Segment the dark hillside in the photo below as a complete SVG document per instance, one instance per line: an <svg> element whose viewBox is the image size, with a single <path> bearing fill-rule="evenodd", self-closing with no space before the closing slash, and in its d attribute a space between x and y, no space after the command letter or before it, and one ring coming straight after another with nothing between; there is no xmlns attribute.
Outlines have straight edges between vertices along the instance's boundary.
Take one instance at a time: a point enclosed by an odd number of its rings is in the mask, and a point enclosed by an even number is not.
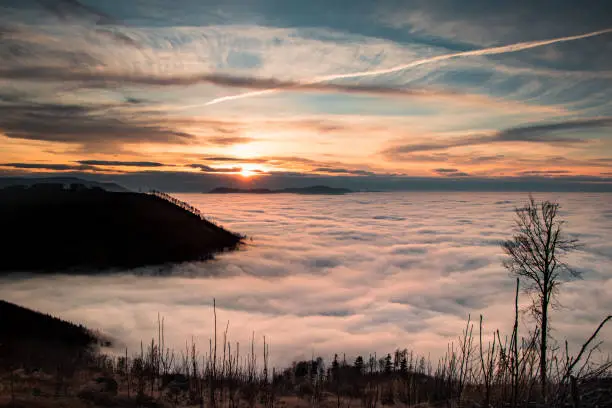
<svg viewBox="0 0 612 408"><path fill-rule="evenodd" d="M53 355L63 358L70 356L83 356L104 342L82 325L76 325L45 314L40 313L5 301L0 300L0 358L3 367L14 366L26 366L39 368L46 363L50 363Z"/></svg>
<svg viewBox="0 0 612 408"><path fill-rule="evenodd" d="M133 267L174 262L208 259L216 252L235 248L242 241L240 237L163 198L148 194L113 192L73 184L68 190L62 184L42 184L29 187L14 186L0 190L0 229L3 245L3 261L0 265L0 271L55 271L76 268L100 269Z"/></svg>

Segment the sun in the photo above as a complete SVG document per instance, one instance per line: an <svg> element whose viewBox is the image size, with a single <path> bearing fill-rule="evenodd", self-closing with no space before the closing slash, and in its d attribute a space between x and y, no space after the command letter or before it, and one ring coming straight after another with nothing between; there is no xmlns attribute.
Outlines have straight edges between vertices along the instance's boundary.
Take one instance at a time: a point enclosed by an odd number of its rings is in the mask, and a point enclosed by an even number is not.
<svg viewBox="0 0 612 408"><path fill-rule="evenodd" d="M245 178L248 178L252 176L255 173L247 169L243 169L240 173L241 176Z"/></svg>
<svg viewBox="0 0 612 408"><path fill-rule="evenodd" d="M254 178L258 176L266 173L266 167L257 164L245 163L247 164L242 163L238 165L240 165L241 171L237 173L243 178L246 179Z"/></svg>

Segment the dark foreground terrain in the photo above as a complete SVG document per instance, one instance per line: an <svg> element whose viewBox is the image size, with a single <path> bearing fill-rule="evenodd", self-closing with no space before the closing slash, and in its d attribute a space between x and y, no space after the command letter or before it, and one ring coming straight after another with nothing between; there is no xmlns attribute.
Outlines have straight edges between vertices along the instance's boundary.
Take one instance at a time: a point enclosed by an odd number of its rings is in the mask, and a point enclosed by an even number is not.
<svg viewBox="0 0 612 408"><path fill-rule="evenodd" d="M230 232L202 218L199 214L158 195L124 192L110 192L100 188L74 184L69 186L62 184L38 184L30 186L13 186L0 189L0 232L3 244L3 261L0 265L0 271L21 271L54 272L60 270L83 268L90 270L101 270L111 268L126 268L168 263L209 259L214 253L237 248L242 239L239 235Z"/></svg>
<svg viewBox="0 0 612 408"><path fill-rule="evenodd" d="M145 342L138 350L127 350L106 355L95 345L100 344L99 336L82 327L5 302L0 301L0 343L0 407L79 408L83 407L164 408L168 407L253 408L434 408L471 408L494 407L554 408L561 407L599 408L612 406L612 378L604 371L572 380L571 392L563 382L551 381L549 403L541 402L534 372L519 372L519 382L514 385L506 376L506 362L488 354L493 381L485 388L479 358L471 337L472 332L462 334L471 348L464 351L449 349L449 353L436 364L406 349L383 355L358 356L354 360L338 354L326 362L321 358L297 361L287 368L272 368L268 366L269 346L264 342L263 360L258 358L253 342L245 359L226 336L210 338L211 347L221 339L219 355L203 352L194 345L184 351L176 352L165 347L163 320L150 342ZM506 354L502 346L500 357Z"/></svg>
<svg viewBox="0 0 612 408"><path fill-rule="evenodd" d="M36 368L55 369L58 362L79 356L84 357L99 346L111 345L108 340L80 325L75 324L4 301L0 299L0 360L3 367Z"/></svg>

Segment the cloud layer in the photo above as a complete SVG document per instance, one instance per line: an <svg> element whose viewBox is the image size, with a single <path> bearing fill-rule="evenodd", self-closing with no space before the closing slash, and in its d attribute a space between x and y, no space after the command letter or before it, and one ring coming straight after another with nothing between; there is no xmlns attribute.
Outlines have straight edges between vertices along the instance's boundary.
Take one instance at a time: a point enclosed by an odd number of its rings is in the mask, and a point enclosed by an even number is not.
<svg viewBox="0 0 612 408"><path fill-rule="evenodd" d="M264 334L271 344L272 363L283 366L296 358L347 352L347 357L405 347L435 358L445 351L447 342L456 339L468 315L483 314L487 333L497 328L508 333L512 326L513 280L501 266L502 252L497 242L510 236L514 206L524 203L525 194L465 193L372 193L336 197L179 195L216 221L253 238L243 251L223 255L211 263L192 263L157 269L148 268L98 277L46 277L16 276L1 279L0 297L101 329L124 341L135 352L141 341L156 335L157 312L165 316L167 341L180 350L193 335L203 351L212 332L211 298L216 298L218 319L223 327L229 319L229 337L246 345L254 329L259 345ZM606 268L612 259L612 248L606 238L612 233L612 203L607 194L540 194L535 197L560 200L567 232L583 241L585 250L572 256L569 263L584 272L584 280L568 283L561 288L562 310L552 312L553 337L559 341L567 337L572 348L580 343L612 306L612 281ZM608 327L602 334L604 352L611 352L612 333ZM524 334L530 322L520 323Z"/></svg>
<svg viewBox="0 0 612 408"><path fill-rule="evenodd" d="M612 118L607 117L571 120L561 122L534 124L510 128L479 136L464 135L449 141L434 143L410 144L395 146L384 151L388 157L397 157L404 153L412 153L445 150L450 148L489 144L494 143L507 143L511 142L540 143L556 146L560 146L583 143L589 140L579 137L576 133L596 129L601 129L605 130L612 127ZM575 133L567 136L570 131Z"/></svg>

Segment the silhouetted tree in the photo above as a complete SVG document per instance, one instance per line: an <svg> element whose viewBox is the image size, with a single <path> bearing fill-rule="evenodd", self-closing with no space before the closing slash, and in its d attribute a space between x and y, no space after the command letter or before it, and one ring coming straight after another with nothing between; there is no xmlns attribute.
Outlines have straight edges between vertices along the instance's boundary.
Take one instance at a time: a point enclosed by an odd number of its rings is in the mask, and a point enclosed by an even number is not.
<svg viewBox="0 0 612 408"><path fill-rule="evenodd" d="M337 383L339 376L339 372L340 366L338 360L338 356L339 355L335 354L334 359L332 363L331 370L332 380L336 383Z"/></svg>
<svg viewBox="0 0 612 408"><path fill-rule="evenodd" d="M580 276L579 272L572 269L564 262L563 258L565 254L579 247L577 240L568 238L563 232L562 227L564 222L558 219L559 204L547 200L537 204L531 195L526 207L516 208L516 217L515 234L512 239L503 242L502 246L508 258L504 260L504 266L512 273L524 281L526 289L529 293L533 294L531 310L540 327L540 351L539 361L540 381L544 398L546 398L547 368L547 343L549 328L549 307L558 291L559 286L563 278Z"/></svg>
<svg viewBox="0 0 612 408"><path fill-rule="evenodd" d="M393 368L392 363L392 358L390 354L387 354L387 355L384 360L384 370L385 374L389 374L391 373Z"/></svg>
<svg viewBox="0 0 612 408"><path fill-rule="evenodd" d="M421 374L424 374L426 370L426 361L424 357L421 357L419 361L419 365L417 369L417 372Z"/></svg>
<svg viewBox="0 0 612 408"><path fill-rule="evenodd" d="M296 363L294 373L296 379L301 379L308 376L310 367L311 367L312 362L310 361L300 361Z"/></svg>
<svg viewBox="0 0 612 408"><path fill-rule="evenodd" d="M354 366L355 370L358 375L362 375L364 371L364 361L362 356L358 356L355 361Z"/></svg>
<svg viewBox="0 0 612 408"><path fill-rule="evenodd" d="M399 369L401 374L403 375L407 374L408 370L408 365L406 353L404 350L400 358L400 364Z"/></svg>
<svg viewBox="0 0 612 408"><path fill-rule="evenodd" d="M399 371L399 368L401 356L401 350L397 349L396 350L394 353L393 366L394 371Z"/></svg>
<svg viewBox="0 0 612 408"><path fill-rule="evenodd" d="M317 357L315 361L316 367L316 377L317 383L318 383L322 382L324 377L325 371L325 365L324 360L321 356Z"/></svg>
<svg viewBox="0 0 612 408"><path fill-rule="evenodd" d="M369 374L371 375L375 372L376 368L376 356L374 355L375 356L370 355L368 362Z"/></svg>

